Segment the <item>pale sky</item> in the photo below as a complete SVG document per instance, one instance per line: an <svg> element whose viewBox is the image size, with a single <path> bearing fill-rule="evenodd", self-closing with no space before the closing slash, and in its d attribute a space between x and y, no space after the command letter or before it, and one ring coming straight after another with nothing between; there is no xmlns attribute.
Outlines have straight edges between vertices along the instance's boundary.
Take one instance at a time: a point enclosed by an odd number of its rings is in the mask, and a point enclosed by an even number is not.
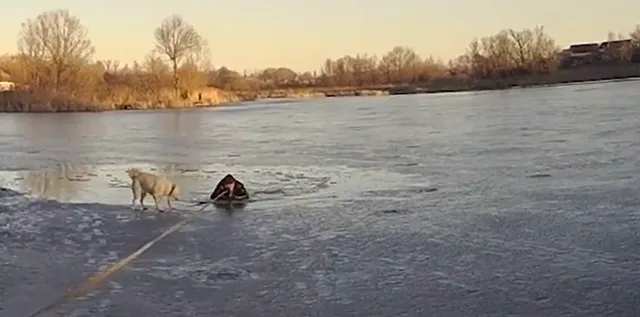
<svg viewBox="0 0 640 317"><path fill-rule="evenodd" d="M397 45L409 46L423 56L432 55L446 60L464 52L471 39L495 33L506 28L522 29L543 25L549 34L563 47L571 43L605 40L609 31L627 35L639 22L640 2L628 0L390 0L182 0L60 0L56 1L22 0L5 4L0 11L3 30L0 39L0 54L16 52L16 38L22 22L44 11L55 9L67 9L85 25L96 48L95 59L115 59L124 63L142 59L153 47L153 33L164 17L180 13L209 43L215 67L225 66L240 71L282 66L299 71L318 69L326 58L337 58L347 54L367 53L381 55Z"/></svg>

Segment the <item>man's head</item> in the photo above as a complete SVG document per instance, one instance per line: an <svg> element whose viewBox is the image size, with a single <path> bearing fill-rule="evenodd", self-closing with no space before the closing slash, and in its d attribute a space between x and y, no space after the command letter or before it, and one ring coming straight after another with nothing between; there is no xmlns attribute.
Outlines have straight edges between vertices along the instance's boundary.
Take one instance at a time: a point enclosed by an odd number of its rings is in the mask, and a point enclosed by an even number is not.
<svg viewBox="0 0 640 317"><path fill-rule="evenodd" d="M236 187L236 182L237 182L233 176L228 174L222 178L219 182L211 196L211 199L215 199L215 197L219 196L228 198L232 197Z"/></svg>
<svg viewBox="0 0 640 317"><path fill-rule="evenodd" d="M236 182L229 182L223 185L227 191L227 194L230 196L234 194L234 193Z"/></svg>
<svg viewBox="0 0 640 317"><path fill-rule="evenodd" d="M226 199L247 199L248 195L246 190L241 182L235 179L231 174L228 174L219 181L214 190L210 196L210 199L217 199L221 198Z"/></svg>

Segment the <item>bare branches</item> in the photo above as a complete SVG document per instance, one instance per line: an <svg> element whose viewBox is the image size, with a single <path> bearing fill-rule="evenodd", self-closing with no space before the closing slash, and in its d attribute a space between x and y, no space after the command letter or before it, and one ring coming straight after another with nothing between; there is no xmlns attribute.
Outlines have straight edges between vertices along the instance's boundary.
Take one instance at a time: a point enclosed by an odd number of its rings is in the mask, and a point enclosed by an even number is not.
<svg viewBox="0 0 640 317"><path fill-rule="evenodd" d="M640 43L640 25L636 25L635 29L629 35L634 45L638 46Z"/></svg>
<svg viewBox="0 0 640 317"><path fill-rule="evenodd" d="M117 72L120 68L120 62L116 60L104 60L100 62L104 68L105 72L112 73L113 73Z"/></svg>
<svg viewBox="0 0 640 317"><path fill-rule="evenodd" d="M34 19L30 19L23 23L18 38L18 47L22 56L32 67L32 71L42 71L43 66L47 65L48 75L52 77L55 90L60 89L63 84L72 82L74 74L78 72L78 66L89 61L95 50L88 36L88 31L80 22L78 18L72 15L66 10L54 10L42 13Z"/></svg>
<svg viewBox="0 0 640 317"><path fill-rule="evenodd" d="M64 75L74 75L69 73L75 64L83 62L94 52L91 43L86 37L86 31L80 24L78 19L72 16L66 11L59 10L46 12L37 16L34 20L29 20L23 23L18 42L19 49L23 56L25 62L29 64L31 72L37 75L41 85L52 83L54 89L59 89L63 80L72 78L64 78Z"/></svg>
<svg viewBox="0 0 640 317"><path fill-rule="evenodd" d="M210 59L211 53L207 42L203 40L199 48L190 51L186 57L184 61L183 66L187 65L191 67L200 71L206 72L212 70L213 67Z"/></svg>
<svg viewBox="0 0 640 317"><path fill-rule="evenodd" d="M325 86L368 86L384 84L424 83L434 77L444 76L446 72L446 67L444 63L431 57L425 58L420 57L415 51L408 47L396 46L379 59L375 56L370 56L365 54L353 56L345 56L336 60L327 59L321 70L321 74L317 81Z"/></svg>
<svg viewBox="0 0 640 317"><path fill-rule="evenodd" d="M184 21L182 17L178 15L174 15L166 18L156 30L155 35L156 44L155 47L156 52L166 56L171 62L173 67L174 85L176 92L179 92L180 76L179 78L178 67L181 61L188 56L201 51L206 44L196 30L191 25Z"/></svg>
<svg viewBox="0 0 640 317"><path fill-rule="evenodd" d="M505 78L511 76L518 76L549 71L555 63L555 57L558 51L554 41L544 31L543 27L537 27L533 29L515 30L509 29L488 37L484 37L480 41L475 40L470 43L466 56L459 58L455 65L454 73L468 73L475 77L482 78ZM465 66L468 69L460 69Z"/></svg>
<svg viewBox="0 0 640 317"><path fill-rule="evenodd" d="M383 64L388 80L395 83L404 83L411 82L417 79L417 74L421 63L421 59L415 51L408 47L396 46L392 50L382 57L381 64Z"/></svg>
<svg viewBox="0 0 640 317"><path fill-rule="evenodd" d="M203 42L200 36L191 25L184 21L180 15L173 15L162 22L155 32L156 48L157 52L167 56L171 60L178 60L178 61L189 54L197 51L202 47Z"/></svg>

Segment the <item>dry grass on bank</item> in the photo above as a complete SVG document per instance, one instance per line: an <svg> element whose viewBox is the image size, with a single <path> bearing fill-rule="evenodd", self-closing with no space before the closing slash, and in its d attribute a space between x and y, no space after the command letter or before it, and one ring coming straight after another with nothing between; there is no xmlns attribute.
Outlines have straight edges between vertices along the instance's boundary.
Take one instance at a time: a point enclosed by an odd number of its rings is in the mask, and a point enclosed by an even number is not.
<svg viewBox="0 0 640 317"><path fill-rule="evenodd" d="M143 94L130 89L121 89L88 96L72 96L44 91L33 91L21 90L0 92L0 112L92 112L118 110L174 109L185 108L213 106L241 100L236 94L228 92L215 88L204 88L193 91L186 99L178 97L169 89L154 93Z"/></svg>
<svg viewBox="0 0 640 317"><path fill-rule="evenodd" d="M145 93L140 90L124 86L117 89L104 89L97 93L77 94L72 96L43 91L35 91L21 90L0 92L0 112L90 112L120 110L173 109L215 106L220 104L261 99L288 98L309 98L324 97L329 94L337 96L350 96L349 92L356 92L356 95L369 96L383 95L387 93L382 86L379 91L372 88L342 87L314 87L231 92L212 87L192 90L186 98L177 98L171 89L164 89L154 92L149 90ZM523 87L591 81L640 77L640 65L612 65L563 70L558 70L550 73L497 79L477 79L466 77L442 77L434 78L417 86L425 86L427 92L437 92L504 89L518 86Z"/></svg>

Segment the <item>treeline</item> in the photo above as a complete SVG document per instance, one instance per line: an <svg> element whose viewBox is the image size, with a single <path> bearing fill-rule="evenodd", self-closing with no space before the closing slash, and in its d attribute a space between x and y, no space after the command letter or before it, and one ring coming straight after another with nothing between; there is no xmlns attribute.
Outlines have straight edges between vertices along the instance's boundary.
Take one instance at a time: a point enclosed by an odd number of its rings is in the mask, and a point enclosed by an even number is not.
<svg viewBox="0 0 640 317"><path fill-rule="evenodd" d="M492 35L471 41L465 53L445 63L432 57L422 58L410 48L398 46L380 58L365 55L345 56L336 60L329 59L324 63L316 84L324 86L351 86L358 87L391 84L426 83L433 79L441 79L452 78L478 80L502 80L506 78L545 74L555 71L566 63L560 49L552 38L545 31L543 27L536 27L532 29L516 30L504 30ZM630 63L632 54L640 48L640 25L626 38L632 41L593 56L603 57L595 60L594 64L613 64ZM609 33L609 41L624 39L620 34L617 39ZM571 55L567 55L567 61L572 61Z"/></svg>
<svg viewBox="0 0 640 317"><path fill-rule="evenodd" d="M90 39L88 31L77 17L64 10L46 11L23 23L18 39L18 54L0 58L0 75L4 81L12 81L24 90L58 98L108 106L131 105L135 107L177 106L183 103L225 101L233 96L214 89L230 91L252 91L308 87L370 87L414 83L423 83L439 78L457 78L487 80L554 72L562 63L559 56L560 49L542 27L522 30L504 30L490 36L472 40L464 54L448 62L429 57L424 58L409 47L399 46L380 57L361 54L326 60L319 71L301 73L282 67L250 72L239 72L222 67L217 69L212 66L208 44L192 26L177 15L168 17L160 23L153 34L155 44L145 59L130 65L121 65L116 61L94 61L95 48ZM640 27L630 34L632 44L609 56L608 61L630 62L628 55L637 50L640 39Z"/></svg>
<svg viewBox="0 0 640 317"><path fill-rule="evenodd" d="M559 50L552 38L547 35L542 27L538 27L532 30L523 30L519 31L509 30L502 31L494 35L472 40L466 53L446 63L430 57L423 58L409 47L396 47L380 58L364 56L346 56L336 60L327 60L322 68L319 83L325 86L358 86L392 84L421 83L427 82L433 78L452 77L495 78L532 73L549 72L555 68L557 54Z"/></svg>

